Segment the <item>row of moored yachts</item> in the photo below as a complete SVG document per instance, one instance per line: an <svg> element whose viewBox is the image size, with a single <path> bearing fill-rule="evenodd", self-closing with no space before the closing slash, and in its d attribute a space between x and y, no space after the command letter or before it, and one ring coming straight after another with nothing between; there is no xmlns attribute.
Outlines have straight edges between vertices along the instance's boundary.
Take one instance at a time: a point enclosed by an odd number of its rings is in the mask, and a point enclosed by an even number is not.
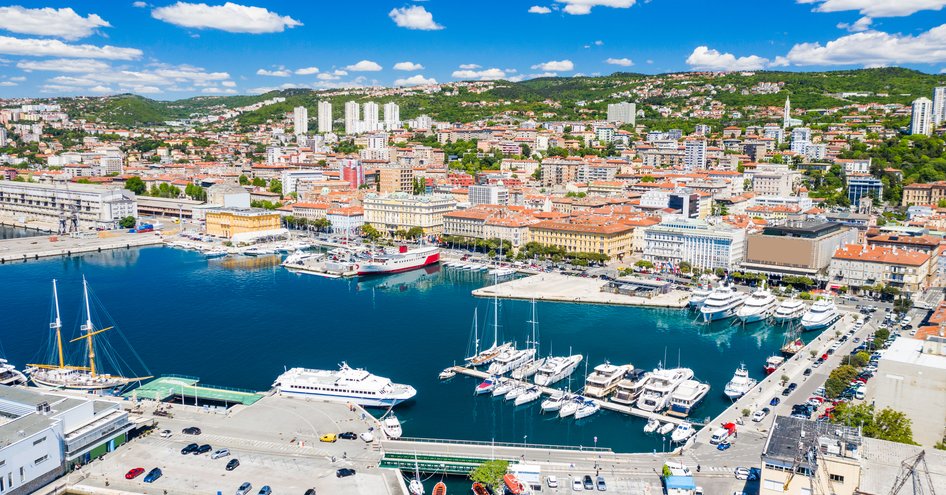
<svg viewBox="0 0 946 495"><path fill-rule="evenodd" d="M746 324L763 321L771 319L777 323L791 323L799 320L802 328L809 331L821 330L829 327L842 316L831 298L823 298L816 301L809 307L804 301L791 297L779 302L775 295L764 286L747 295L739 292L730 285L723 283L718 288L702 287L694 290L689 302L691 307L699 310L705 323L734 317Z"/></svg>
<svg viewBox="0 0 946 495"><path fill-rule="evenodd" d="M516 273L515 268L503 267L499 267L491 269L488 266L473 262L458 260L456 261L443 262L442 266L461 270L465 270L475 272L480 272L488 270L488 274L492 276L504 277L512 275Z"/></svg>

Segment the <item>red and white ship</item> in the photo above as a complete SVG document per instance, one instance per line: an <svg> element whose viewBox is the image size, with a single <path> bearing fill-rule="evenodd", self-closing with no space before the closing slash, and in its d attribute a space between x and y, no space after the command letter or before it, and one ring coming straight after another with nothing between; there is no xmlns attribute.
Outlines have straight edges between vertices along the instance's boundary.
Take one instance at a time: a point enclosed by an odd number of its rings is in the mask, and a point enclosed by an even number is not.
<svg viewBox="0 0 946 495"><path fill-rule="evenodd" d="M355 267L359 276L397 273L421 268L439 262L440 258L439 248L432 246L426 246L413 249L409 249L405 246L400 246L396 252L372 253L369 259L358 261Z"/></svg>

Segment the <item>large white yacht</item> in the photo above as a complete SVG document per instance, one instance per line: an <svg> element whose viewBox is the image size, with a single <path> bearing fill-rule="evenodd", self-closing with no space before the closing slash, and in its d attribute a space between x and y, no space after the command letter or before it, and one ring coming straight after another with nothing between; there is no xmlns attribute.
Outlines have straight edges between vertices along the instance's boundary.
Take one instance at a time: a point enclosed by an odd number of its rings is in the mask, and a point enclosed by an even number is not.
<svg viewBox="0 0 946 495"><path fill-rule="evenodd" d="M744 302L745 296L728 285L722 285L714 290L705 301L700 309L703 318L705 322L710 322L715 320L724 319L734 316L736 311Z"/></svg>
<svg viewBox="0 0 946 495"><path fill-rule="evenodd" d="M534 360L536 352L535 348L519 349L512 347L507 350L499 354L492 362L487 369L487 373L491 375L501 375L509 372Z"/></svg>
<svg viewBox="0 0 946 495"><path fill-rule="evenodd" d="M679 385L693 377L693 371L688 368L682 368L662 369L658 368L651 373L650 378L645 386L643 391L637 401L637 407L648 412L659 412L669 407L671 395L676 390Z"/></svg>
<svg viewBox="0 0 946 495"><path fill-rule="evenodd" d="M801 300L793 298L784 299L782 302L776 309L773 314L774 321L778 323L786 323L799 319L807 310L807 305Z"/></svg>
<svg viewBox="0 0 946 495"><path fill-rule="evenodd" d="M833 301L829 298L825 298L814 302L809 310L802 316L801 325L804 330L808 331L821 330L830 326L841 317Z"/></svg>
<svg viewBox="0 0 946 495"><path fill-rule="evenodd" d="M273 385L280 393L292 396L309 397L324 400L359 404L363 406L390 407L410 399L416 395L416 390L408 385L392 383L389 379L371 374L365 370L350 368L346 363L342 363L338 370L318 370L302 368L292 368L286 371L277 378Z"/></svg>
<svg viewBox="0 0 946 495"><path fill-rule="evenodd" d="M732 379L727 384L724 390L724 394L732 400L736 400L744 395L749 391L757 384L757 380L750 377L747 370L744 365L740 365L740 367L736 370Z"/></svg>
<svg viewBox="0 0 946 495"><path fill-rule="evenodd" d="M572 355L565 357L549 357L543 366L539 368L534 377L535 384L542 386L549 386L568 377L574 372L578 365L583 359L583 355Z"/></svg>
<svg viewBox="0 0 946 495"><path fill-rule="evenodd" d="M695 288L692 292L688 303L691 308L696 309L701 308L706 300L711 294L713 290L711 286L707 285L708 286L702 286Z"/></svg>
<svg viewBox="0 0 946 495"><path fill-rule="evenodd" d="M738 308L736 314L737 318L744 323L752 323L762 321L769 317L775 309L778 301L772 293L763 285L761 288L751 293L749 297L745 299L744 304Z"/></svg>
<svg viewBox="0 0 946 495"><path fill-rule="evenodd" d="M681 383L671 395L670 402L670 414L681 416L687 416L699 405L708 393L710 385L692 379L688 379Z"/></svg>
<svg viewBox="0 0 946 495"><path fill-rule="evenodd" d="M611 400L617 403L629 405L634 403L640 396L651 377L651 373L638 369L632 369L627 372L622 380L619 381Z"/></svg>
<svg viewBox="0 0 946 495"><path fill-rule="evenodd" d="M592 373L587 376L584 391L584 395L595 398L604 398L611 394L617 388L618 384L624 377L628 370L633 368L631 365L612 365L609 361L595 367Z"/></svg>

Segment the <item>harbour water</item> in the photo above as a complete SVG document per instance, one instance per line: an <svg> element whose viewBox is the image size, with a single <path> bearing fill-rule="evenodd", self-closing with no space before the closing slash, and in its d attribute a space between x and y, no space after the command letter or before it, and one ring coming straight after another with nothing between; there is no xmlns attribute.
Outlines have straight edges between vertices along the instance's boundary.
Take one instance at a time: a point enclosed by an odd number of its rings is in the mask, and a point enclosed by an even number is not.
<svg viewBox="0 0 946 495"><path fill-rule="evenodd" d="M6 298L0 333L3 354L18 366L46 357L52 278L58 278L65 336L78 332L82 275L152 373L200 376L203 383L266 390L285 367L333 368L342 361L418 388L417 398L397 408L406 436L589 446L608 447L621 452L647 452L669 448L659 436L642 433L643 420L604 411L578 422L538 413L538 402L519 407L488 396L473 397L474 380L460 376L440 383L437 373L467 356L474 307L479 309L481 339L488 344L492 339L492 301L474 298L469 292L490 282L487 275L436 267L387 277L341 280L289 273L268 257L208 259L198 253L162 247L150 247L12 264L0 267ZM708 326L695 323L694 312L539 302L537 309L542 354L584 353L590 368L607 360L650 370L666 357L669 366L681 365L694 369L696 378L712 384L708 397L692 416L702 420L723 410L728 403L721 391L741 361L755 378L763 378L762 364L783 344L784 329L758 324L744 329L722 321ZM503 301L499 307L502 336L523 344L528 334L531 308L527 301ZM584 383L584 362L573 376L572 390L579 390Z"/></svg>

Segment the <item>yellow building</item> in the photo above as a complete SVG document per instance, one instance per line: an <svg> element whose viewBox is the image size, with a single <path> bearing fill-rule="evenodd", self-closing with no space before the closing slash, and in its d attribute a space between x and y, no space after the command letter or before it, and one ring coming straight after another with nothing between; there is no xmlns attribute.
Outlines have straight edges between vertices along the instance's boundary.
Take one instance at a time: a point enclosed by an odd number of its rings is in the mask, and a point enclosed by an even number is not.
<svg viewBox="0 0 946 495"><path fill-rule="evenodd" d="M286 229L281 228L281 221L279 213L263 209L243 208L221 208L208 211L206 215L205 231L209 235L228 239L234 242L253 242L260 238L281 236L287 233Z"/></svg>
<svg viewBox="0 0 946 495"><path fill-rule="evenodd" d="M530 241L535 242L548 246L560 247L567 252L581 252L598 253L608 255L611 259L620 258L632 251L634 226L618 223L572 223L561 221L547 220L530 225L529 230Z"/></svg>

